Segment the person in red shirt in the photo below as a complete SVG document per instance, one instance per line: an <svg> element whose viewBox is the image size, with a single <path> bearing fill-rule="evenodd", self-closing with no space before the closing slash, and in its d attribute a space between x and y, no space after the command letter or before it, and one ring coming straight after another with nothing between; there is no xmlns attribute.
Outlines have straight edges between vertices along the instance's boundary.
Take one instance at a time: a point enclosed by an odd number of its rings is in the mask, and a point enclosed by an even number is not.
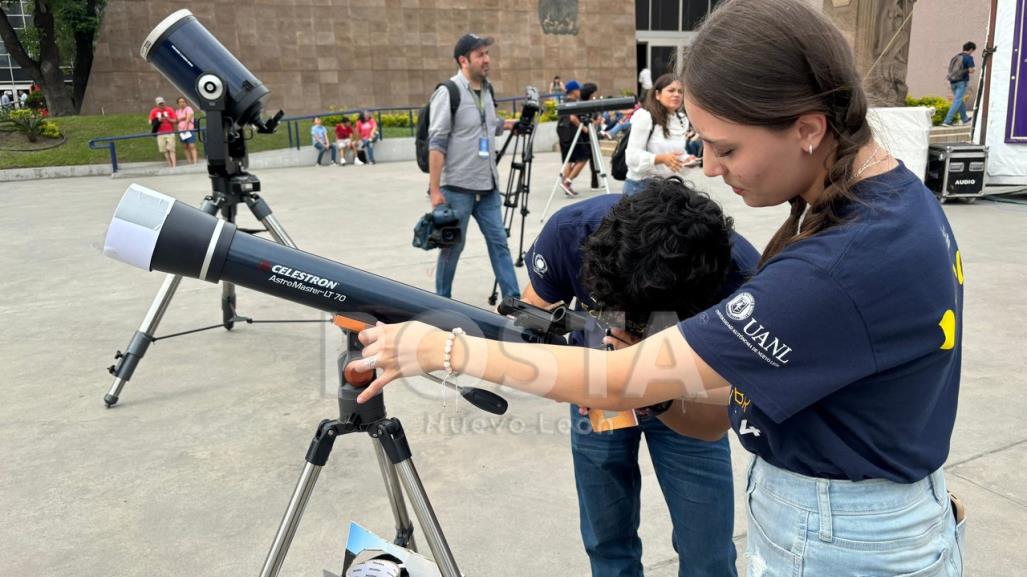
<svg viewBox="0 0 1027 577"><path fill-rule="evenodd" d="M339 151L339 162L341 166L345 164L346 149L352 151L354 163L358 165L363 164L358 157L358 145L357 141L354 137L354 131L352 127L350 118L347 116L343 116L340 122L335 126L336 144Z"/></svg>
<svg viewBox="0 0 1027 577"><path fill-rule="evenodd" d="M156 134L158 150L163 153L168 164L172 168L176 168L176 147L174 134L176 129L177 116L174 110L167 105L163 97L158 96L155 100L155 106L150 110L149 119L152 128L156 123Z"/></svg>

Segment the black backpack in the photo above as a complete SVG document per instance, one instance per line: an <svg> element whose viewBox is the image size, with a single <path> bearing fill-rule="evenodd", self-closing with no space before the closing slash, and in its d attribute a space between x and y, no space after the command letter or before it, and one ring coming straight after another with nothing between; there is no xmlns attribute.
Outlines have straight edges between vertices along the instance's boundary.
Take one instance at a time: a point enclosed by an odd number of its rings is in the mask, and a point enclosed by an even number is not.
<svg viewBox="0 0 1027 577"><path fill-rule="evenodd" d="M416 128L415 144L417 164L423 173L429 173L429 144L430 110L431 104L430 100L419 112ZM448 80L437 85L433 91L432 96L440 86L445 86L449 92L451 123L454 118L461 100L460 90L452 80ZM495 99L491 83L485 83L494 103Z"/></svg>
<svg viewBox="0 0 1027 577"><path fill-rule="evenodd" d="M623 135L621 139L618 143L611 158L611 175L615 180L622 181L626 180L628 171L626 163L626 150L632 127L629 125L627 129L623 131ZM655 128L655 123L650 131L646 141L646 148Z"/></svg>

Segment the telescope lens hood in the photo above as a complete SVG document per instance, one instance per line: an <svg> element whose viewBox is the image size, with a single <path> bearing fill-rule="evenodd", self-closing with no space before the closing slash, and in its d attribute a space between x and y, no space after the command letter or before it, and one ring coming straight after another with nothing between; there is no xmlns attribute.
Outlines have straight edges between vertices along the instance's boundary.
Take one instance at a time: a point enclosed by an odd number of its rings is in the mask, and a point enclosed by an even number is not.
<svg viewBox="0 0 1027 577"><path fill-rule="evenodd" d="M124 194L116 210L105 239L104 254L145 270L155 270L213 282L218 281L236 229L234 225L158 192L133 183Z"/></svg>

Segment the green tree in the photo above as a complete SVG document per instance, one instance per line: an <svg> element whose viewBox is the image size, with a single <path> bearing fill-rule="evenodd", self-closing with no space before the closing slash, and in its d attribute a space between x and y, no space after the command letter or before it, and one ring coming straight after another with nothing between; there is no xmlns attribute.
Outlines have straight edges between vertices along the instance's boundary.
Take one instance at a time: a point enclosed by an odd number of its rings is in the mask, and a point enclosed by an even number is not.
<svg viewBox="0 0 1027 577"><path fill-rule="evenodd" d="M92 64L95 41L105 0L33 0L32 5L32 25L20 33L16 32L11 25L5 9L12 4L12 0L0 0L0 36L11 55L41 88L46 99L49 113L55 116L76 114L81 106ZM71 62L73 73L73 89L70 95L66 89L61 64Z"/></svg>

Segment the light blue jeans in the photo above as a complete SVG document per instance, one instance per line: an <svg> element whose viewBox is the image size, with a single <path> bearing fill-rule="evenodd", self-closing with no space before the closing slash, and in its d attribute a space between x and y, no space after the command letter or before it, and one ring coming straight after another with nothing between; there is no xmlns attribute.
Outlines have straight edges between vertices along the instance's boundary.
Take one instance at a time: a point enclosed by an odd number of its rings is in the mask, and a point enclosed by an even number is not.
<svg viewBox="0 0 1027 577"><path fill-rule="evenodd" d="M641 476L638 463L640 442L643 436L672 522L671 542L679 556L678 577L735 577L736 552L732 537L734 519L731 459L727 435L715 442L702 441L677 434L653 416L639 419L639 426L600 433L592 432L588 417L579 415L577 405L571 405L571 441L583 543L589 558L593 577L637 577L643 574L641 541L639 537Z"/></svg>
<svg viewBox="0 0 1027 577"><path fill-rule="evenodd" d="M364 139L362 142L365 152L368 164L375 164L374 149L374 143L370 140Z"/></svg>
<svg viewBox="0 0 1027 577"><path fill-rule="evenodd" d="M963 522L957 529L947 493L942 468L913 484L902 484L882 479L855 482L807 477L778 468L757 457L750 466L746 491L748 503L747 565L749 577L835 577L841 575L876 577L957 577L963 574Z"/></svg>
<svg viewBox="0 0 1027 577"><path fill-rule="evenodd" d="M647 187L648 179L639 180L625 179L622 189L622 194L629 196L633 195Z"/></svg>
<svg viewBox="0 0 1027 577"><path fill-rule="evenodd" d="M319 142L315 142L314 145L315 149L319 151L317 158L316 163L320 165L322 163L322 159L326 151L330 152L330 155L332 162L337 162L337 152L335 147L330 144L326 146Z"/></svg>
<svg viewBox="0 0 1027 577"><path fill-rule="evenodd" d="M951 87L953 94L953 101L942 124L950 124L958 111L961 121L965 124L969 119L966 110L964 99L968 84L967 80L951 83Z"/></svg>
<svg viewBox="0 0 1027 577"><path fill-rule="evenodd" d="M470 216L474 217L485 239L492 268L503 298L521 296L507 241L507 236L504 226L501 205L501 195L497 189L487 193L478 194L453 190L443 186L441 190L448 204L459 218L461 234L459 243L453 246L441 248L437 261L436 274L436 294L451 298L452 284L460 255L464 247Z"/></svg>

